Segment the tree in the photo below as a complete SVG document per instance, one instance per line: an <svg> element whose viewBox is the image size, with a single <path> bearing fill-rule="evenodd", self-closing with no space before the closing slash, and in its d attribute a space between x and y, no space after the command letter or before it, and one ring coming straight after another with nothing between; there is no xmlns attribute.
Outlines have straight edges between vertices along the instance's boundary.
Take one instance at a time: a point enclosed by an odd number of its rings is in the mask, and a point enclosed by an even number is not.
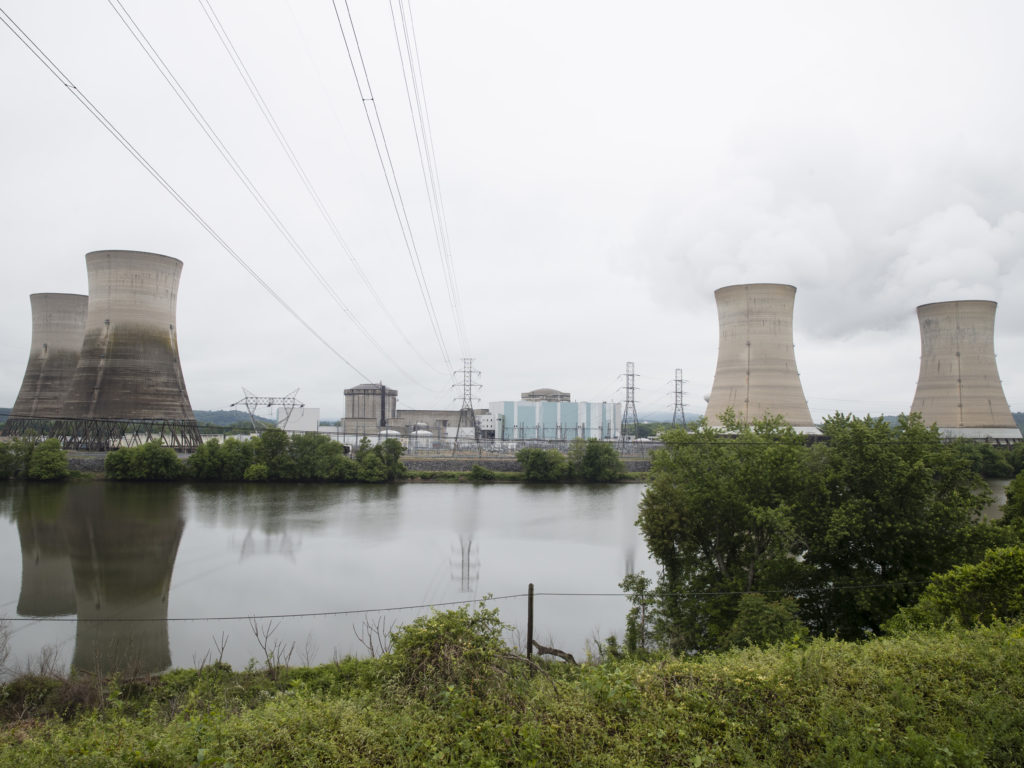
<svg viewBox="0 0 1024 768"><path fill-rule="evenodd" d="M829 442L816 447L813 488L802 508L798 529L803 548L804 584L809 589L801 600L801 613L813 632L852 640L880 630L881 624L902 606L915 600L930 575L980 558L987 547L1003 540L997 528L980 520L980 512L990 499L985 483L956 447L943 443L936 428L925 427L919 415L901 416L894 427L881 419L859 418L838 414L825 420L822 430Z"/></svg>
<svg viewBox="0 0 1024 768"><path fill-rule="evenodd" d="M193 479L201 481L214 481L222 479L223 471L223 459L221 455L221 447L218 439L213 439L200 445L187 461L187 475Z"/></svg>
<svg viewBox="0 0 1024 768"><path fill-rule="evenodd" d="M227 438L220 448L219 453L221 468L220 479L224 481L239 481L244 479L245 471L254 462L254 448L250 441L245 441L232 438Z"/></svg>
<svg viewBox="0 0 1024 768"><path fill-rule="evenodd" d="M178 480L185 474L185 465L178 459L175 451L157 439L132 448L121 448L107 454L104 464L105 473L108 479L119 480Z"/></svg>
<svg viewBox="0 0 1024 768"><path fill-rule="evenodd" d="M13 452L10 447L6 442L0 442L0 480L8 480L14 473L15 458Z"/></svg>
<svg viewBox="0 0 1024 768"><path fill-rule="evenodd" d="M535 448L531 447L520 449L516 454L516 459L523 468L525 479L530 482L558 482L564 479L568 470L568 464L566 458L558 450Z"/></svg>
<svg viewBox="0 0 1024 768"><path fill-rule="evenodd" d="M268 473L268 480L290 480L295 478L296 464L290 450L291 442L287 433L280 429L273 427L264 430L259 437L252 439L255 462L266 465Z"/></svg>
<svg viewBox="0 0 1024 768"><path fill-rule="evenodd" d="M405 466L401 463L400 458L405 451L404 447L399 440L392 438L388 438L374 447L380 457L384 466L387 481L391 482L405 476L406 472Z"/></svg>
<svg viewBox="0 0 1024 768"><path fill-rule="evenodd" d="M32 452L29 462L27 475L29 479L49 481L66 479L69 475L68 463L66 453L62 450L58 439L50 438L36 445Z"/></svg>
<svg viewBox="0 0 1024 768"><path fill-rule="evenodd" d="M737 612L737 616L724 640L723 645L729 647L766 646L788 641L805 641L809 634L806 626L800 621L798 603L792 597L782 597L777 600L771 601L764 595L757 593L746 593L740 597Z"/></svg>
<svg viewBox="0 0 1024 768"><path fill-rule="evenodd" d="M950 619L963 626L989 625L994 620L1015 620L1024 616L1024 546L989 550L981 562L958 566L934 578L925 589L916 604L904 608L883 625L884 631L893 632L940 626Z"/></svg>
<svg viewBox="0 0 1024 768"><path fill-rule="evenodd" d="M795 526L796 506L805 493L808 450L801 438L777 416L742 425L730 410L721 416L728 434L704 424L691 431L673 430L664 435L664 447L653 454L648 486L641 502L638 522L653 557L663 569L659 578L655 632L659 642L681 651L712 649L722 647L738 614L739 593L770 589L791 583L800 564L791 556L798 549Z"/></svg>
<svg viewBox="0 0 1024 768"><path fill-rule="evenodd" d="M600 441L594 438L585 440L579 439L574 440L569 449L568 458L569 471L572 477L591 482L613 482L619 479L624 471L622 462L615 448L611 443Z"/></svg>
<svg viewBox="0 0 1024 768"><path fill-rule="evenodd" d="M358 466L358 471L357 476L359 481L370 483L382 483L388 480L386 467L378 452L371 450L363 455L361 460L357 462Z"/></svg>

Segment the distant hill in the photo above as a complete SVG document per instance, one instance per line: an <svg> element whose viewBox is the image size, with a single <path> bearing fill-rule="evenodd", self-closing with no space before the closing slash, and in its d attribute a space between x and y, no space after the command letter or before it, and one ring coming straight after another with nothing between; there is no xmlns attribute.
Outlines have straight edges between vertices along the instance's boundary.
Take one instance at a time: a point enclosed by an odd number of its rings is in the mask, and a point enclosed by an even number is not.
<svg viewBox="0 0 1024 768"><path fill-rule="evenodd" d="M1013 412L1013 417L1018 428L1024 432L1024 412Z"/></svg>
<svg viewBox="0 0 1024 768"><path fill-rule="evenodd" d="M246 424L250 424L250 418L248 412L237 410L194 410L194 414L197 421L204 424L226 427L242 422ZM256 421L272 425L276 423L274 420L258 416L256 416Z"/></svg>
<svg viewBox="0 0 1024 768"><path fill-rule="evenodd" d="M11 408L0 408L0 424L5 423L11 411Z"/></svg>

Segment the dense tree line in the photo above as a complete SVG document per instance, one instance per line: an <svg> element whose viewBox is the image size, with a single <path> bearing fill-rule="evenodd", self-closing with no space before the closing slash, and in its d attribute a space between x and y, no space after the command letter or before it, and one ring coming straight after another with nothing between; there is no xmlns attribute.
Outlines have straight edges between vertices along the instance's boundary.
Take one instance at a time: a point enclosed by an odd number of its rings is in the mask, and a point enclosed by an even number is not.
<svg viewBox="0 0 1024 768"><path fill-rule="evenodd" d="M311 433L289 435L280 429L272 428L262 432L260 436L246 441L228 438L222 443L215 439L203 444L185 461L179 460L174 450L155 441L132 448L123 448L109 453L105 461L106 477L116 480L174 480L186 478L198 481L252 481L361 482L377 483L391 482L405 475L405 469L399 460L405 449L398 440L388 439L372 446L365 437L351 457L346 446L323 435Z"/></svg>
<svg viewBox="0 0 1024 768"><path fill-rule="evenodd" d="M0 480L4 480L22 478L47 481L66 479L70 474L66 454L61 448L58 440L52 438L40 441L28 438L16 438L8 442L0 442Z"/></svg>
<svg viewBox="0 0 1024 768"><path fill-rule="evenodd" d="M979 452L958 443L943 443L936 429L925 427L918 416L901 417L895 426L879 419L834 415L821 426L827 440L810 445L777 417L742 425L730 412L724 415L727 433L705 426L664 433L664 447L655 453L638 523L661 572L655 584L642 574L629 577L623 584L635 597L627 643L642 645L650 642L686 651L728 647L760 633L769 639L800 632L854 640L878 633L899 608L913 603L934 573L981 560L987 548L1012 544L1020 538L1020 517L1010 513L999 523L985 522L979 514L991 498L977 467ZM1011 506L1024 501L1024 479L1011 484Z"/></svg>

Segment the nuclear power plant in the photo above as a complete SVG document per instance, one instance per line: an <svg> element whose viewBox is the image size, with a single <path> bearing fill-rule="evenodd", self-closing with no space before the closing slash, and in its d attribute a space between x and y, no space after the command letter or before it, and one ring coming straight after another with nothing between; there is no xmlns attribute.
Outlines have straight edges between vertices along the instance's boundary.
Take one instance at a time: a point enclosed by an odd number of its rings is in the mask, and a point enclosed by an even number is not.
<svg viewBox="0 0 1024 768"><path fill-rule="evenodd" d="M54 418L58 418L77 366L85 332L88 303L88 297L76 294L38 293L30 296L32 319L32 335L30 356L20 389L3 433L13 435L28 433L47 434Z"/></svg>
<svg viewBox="0 0 1024 768"><path fill-rule="evenodd" d="M997 370L994 346L995 301L972 300L929 303L917 307L921 338L921 357L919 377L911 411L920 413L926 424L936 424L944 437L958 437L996 442L1017 442L1022 437L1009 408Z"/></svg>
<svg viewBox="0 0 1024 768"><path fill-rule="evenodd" d="M186 390L179 359L176 331L176 301L182 261L153 253L114 250L86 254L89 294L85 297L56 294L33 294L33 346L20 394L4 431L5 435L23 434L30 430L59 439L65 449L107 450L159 438L172 447L186 451L200 446L201 439Z"/></svg>
<svg viewBox="0 0 1024 768"><path fill-rule="evenodd" d="M719 345L717 365L706 413L709 425L721 426L720 416L730 407L741 421L747 422L769 415L778 415L800 432L816 433L802 388L795 361L792 320L796 287L783 284L742 284L719 288L715 293L719 319Z"/></svg>

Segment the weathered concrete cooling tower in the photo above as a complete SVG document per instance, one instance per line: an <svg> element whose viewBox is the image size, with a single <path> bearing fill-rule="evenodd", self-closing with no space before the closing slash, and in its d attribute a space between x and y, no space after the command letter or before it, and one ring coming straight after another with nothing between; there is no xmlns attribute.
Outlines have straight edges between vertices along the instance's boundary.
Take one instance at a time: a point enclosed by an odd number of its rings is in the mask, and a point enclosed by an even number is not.
<svg viewBox="0 0 1024 768"><path fill-rule="evenodd" d="M720 416L730 406L743 421L753 420L768 414L781 416L791 425L803 431L815 431L795 363L792 320L796 287L782 284L745 284L724 287L715 291L719 320L720 339L716 372L706 411L708 424L721 426Z"/></svg>
<svg viewBox="0 0 1024 768"><path fill-rule="evenodd" d="M917 310L920 325L922 352L918 383L911 410L921 414L926 424L936 424L945 436L998 441L1020 441L1022 436L1016 425L1005 397L997 369L994 347L995 302L973 300L932 303L919 306Z"/></svg>
<svg viewBox="0 0 1024 768"><path fill-rule="evenodd" d="M88 296L57 293L37 293L30 296L32 316L32 335L30 355L20 390L3 431L3 435L19 435L31 430L35 434L46 434L53 419L61 416L61 409L76 369L85 332L88 303Z"/></svg>
<svg viewBox="0 0 1024 768"><path fill-rule="evenodd" d="M100 251L86 254L89 288L88 316L78 363L61 416L53 431L68 448L103 450L159 437L172 446L185 449L197 447L201 441L189 401L180 364L176 332L176 301L182 262L163 255L133 251Z"/></svg>

